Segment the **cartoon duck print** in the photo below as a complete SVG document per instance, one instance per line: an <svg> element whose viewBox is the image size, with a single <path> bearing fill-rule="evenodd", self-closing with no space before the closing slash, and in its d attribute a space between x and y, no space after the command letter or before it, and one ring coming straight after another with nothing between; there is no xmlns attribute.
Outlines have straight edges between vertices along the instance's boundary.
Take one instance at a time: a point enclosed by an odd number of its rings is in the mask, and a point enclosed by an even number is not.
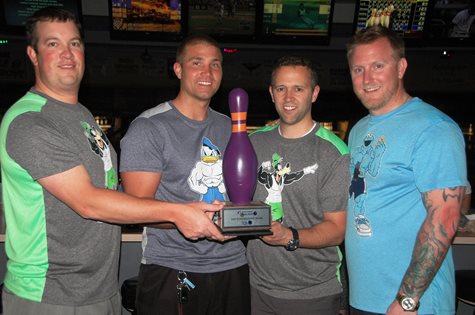
<svg viewBox="0 0 475 315"><path fill-rule="evenodd" d="M205 202L211 203L215 200L225 201L225 193L226 191L223 178L221 153L217 146L214 145L208 138L204 137L202 141L201 152L201 160L196 163L188 179L188 183L191 189L201 195L201 200Z"/></svg>
<svg viewBox="0 0 475 315"><path fill-rule="evenodd" d="M275 221L283 222L284 212L282 204L282 192L285 185L289 185L301 179L305 175L310 174L314 174L318 168L318 164L316 163L310 166L304 168L300 171L294 172L291 171L291 164L287 163L284 165L282 157L275 152L272 156L272 161L264 161L259 168L257 178L259 183L264 186L268 193L265 203L271 206L272 218Z"/></svg>
<svg viewBox="0 0 475 315"><path fill-rule="evenodd" d="M113 167L110 150L109 143L107 138L99 127L97 130L95 126L92 126L86 122L81 122L81 125L84 130L84 133L89 142L92 151L96 154L102 159L104 167L105 177L105 187L112 190L116 190L118 186L118 177L116 172Z"/></svg>

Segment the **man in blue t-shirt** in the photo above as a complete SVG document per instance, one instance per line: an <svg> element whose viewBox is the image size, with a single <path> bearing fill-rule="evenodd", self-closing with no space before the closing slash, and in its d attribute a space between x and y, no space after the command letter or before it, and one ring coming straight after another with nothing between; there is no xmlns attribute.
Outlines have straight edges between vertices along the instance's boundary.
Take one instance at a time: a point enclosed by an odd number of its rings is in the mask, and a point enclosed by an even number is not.
<svg viewBox="0 0 475 315"><path fill-rule="evenodd" d="M349 45L347 54L354 91L370 114L361 119L350 132L349 145L351 156L350 170L352 177L349 193L349 200L345 242L350 284L350 303L353 314L398 314L404 311L422 314L455 314L454 266L450 246L459 222L461 203L465 192L466 178L466 165L463 135L455 122L446 115L420 99L409 95L404 88L403 79L407 66L402 39L384 27L377 26L358 32Z"/></svg>

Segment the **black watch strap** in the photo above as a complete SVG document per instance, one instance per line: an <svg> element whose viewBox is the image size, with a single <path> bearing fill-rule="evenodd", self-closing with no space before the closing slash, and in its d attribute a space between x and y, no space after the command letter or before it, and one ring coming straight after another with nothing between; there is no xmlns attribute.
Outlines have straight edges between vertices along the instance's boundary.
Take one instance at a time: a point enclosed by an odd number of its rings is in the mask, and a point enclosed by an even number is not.
<svg viewBox="0 0 475 315"><path fill-rule="evenodd" d="M293 227L289 227L290 231L291 229L293 239L289 241L285 247L286 250L291 251L296 250L299 246L299 236L298 231L294 228Z"/></svg>

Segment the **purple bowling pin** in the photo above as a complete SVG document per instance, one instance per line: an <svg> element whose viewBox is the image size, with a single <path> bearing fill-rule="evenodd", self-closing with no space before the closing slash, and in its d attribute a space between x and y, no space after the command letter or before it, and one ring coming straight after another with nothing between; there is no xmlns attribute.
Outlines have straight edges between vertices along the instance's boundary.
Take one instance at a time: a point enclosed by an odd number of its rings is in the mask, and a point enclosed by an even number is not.
<svg viewBox="0 0 475 315"><path fill-rule="evenodd" d="M225 151L223 159L223 171L224 181L229 198L234 205L243 205L251 202L256 187L257 171L257 157L253 147L248 137L246 125L248 104L248 94L244 89L236 88L229 93L228 99L232 122L232 132L231 137Z"/></svg>

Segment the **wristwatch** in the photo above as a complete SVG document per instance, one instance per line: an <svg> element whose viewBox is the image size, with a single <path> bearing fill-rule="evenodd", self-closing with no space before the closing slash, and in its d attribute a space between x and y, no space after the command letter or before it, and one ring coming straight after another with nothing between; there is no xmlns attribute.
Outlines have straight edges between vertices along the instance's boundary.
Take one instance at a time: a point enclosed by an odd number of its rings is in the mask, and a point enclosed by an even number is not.
<svg viewBox="0 0 475 315"><path fill-rule="evenodd" d="M288 251L292 251L296 250L299 246L299 238L298 231L292 227L290 227L288 228L292 231L293 239L290 240L285 247L286 250Z"/></svg>
<svg viewBox="0 0 475 315"><path fill-rule="evenodd" d="M420 303L418 302L416 303L414 299L410 297L407 297L401 294L398 294L397 299L398 302L405 312L413 312L418 310Z"/></svg>

